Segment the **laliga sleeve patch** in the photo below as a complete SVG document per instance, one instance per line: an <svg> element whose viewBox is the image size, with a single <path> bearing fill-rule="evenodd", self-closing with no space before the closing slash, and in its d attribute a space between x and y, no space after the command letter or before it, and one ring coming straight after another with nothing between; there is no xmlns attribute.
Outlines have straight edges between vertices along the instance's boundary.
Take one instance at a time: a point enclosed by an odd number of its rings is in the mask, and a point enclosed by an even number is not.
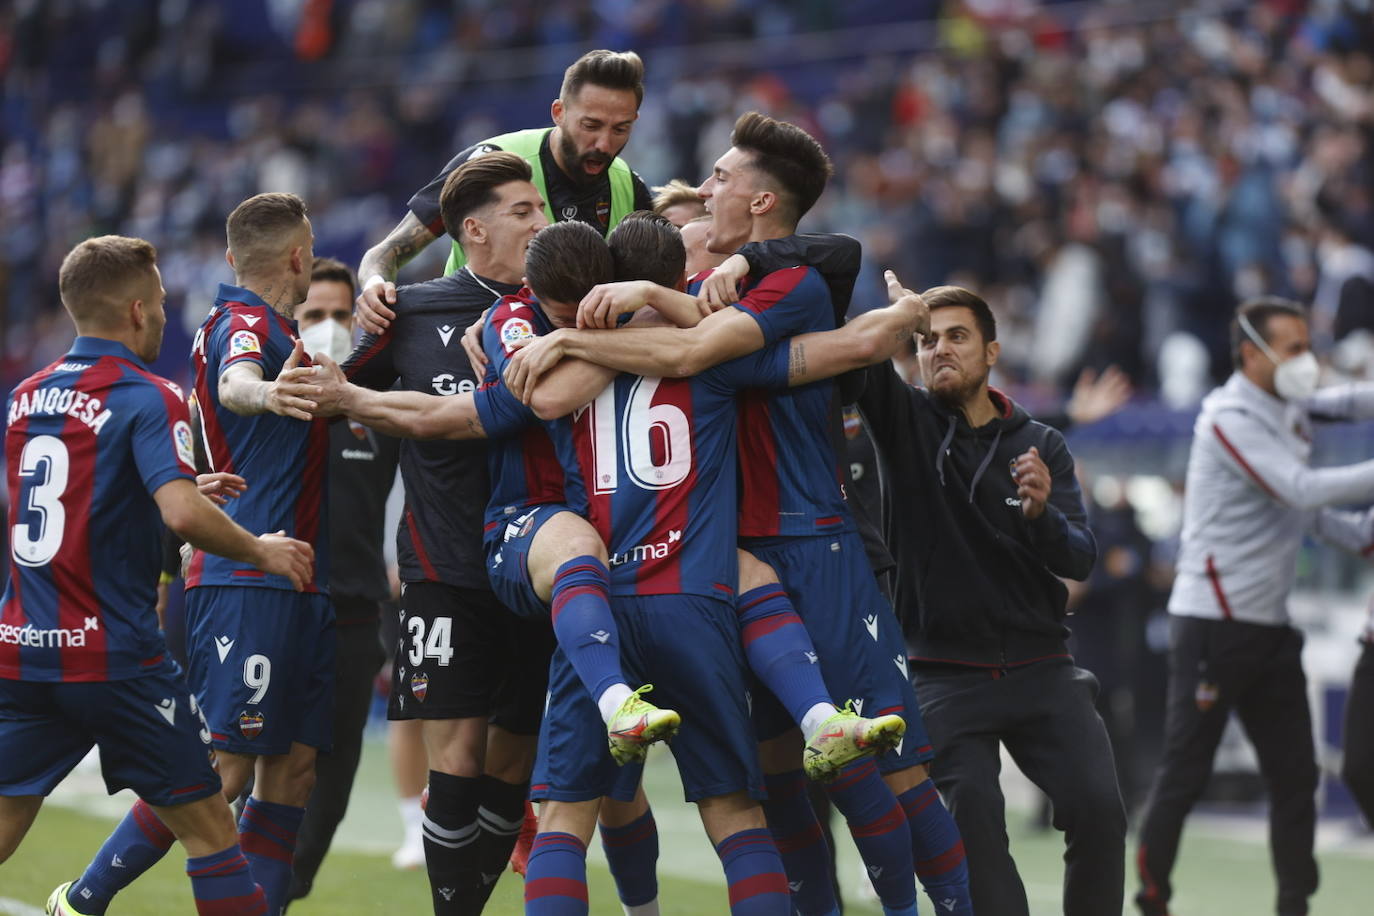
<svg viewBox="0 0 1374 916"><path fill-rule="evenodd" d="M523 318L515 317L506 320L500 330L500 338L507 355L513 352L519 344L535 337L534 331L530 322Z"/></svg>
<svg viewBox="0 0 1374 916"><path fill-rule="evenodd" d="M231 336L229 350L229 359L249 354L262 352L260 342L256 334L246 330L238 330Z"/></svg>
<svg viewBox="0 0 1374 916"><path fill-rule="evenodd" d="M177 420L172 427L172 437L178 458L189 467L195 468L195 461L192 432L188 423L183 420Z"/></svg>

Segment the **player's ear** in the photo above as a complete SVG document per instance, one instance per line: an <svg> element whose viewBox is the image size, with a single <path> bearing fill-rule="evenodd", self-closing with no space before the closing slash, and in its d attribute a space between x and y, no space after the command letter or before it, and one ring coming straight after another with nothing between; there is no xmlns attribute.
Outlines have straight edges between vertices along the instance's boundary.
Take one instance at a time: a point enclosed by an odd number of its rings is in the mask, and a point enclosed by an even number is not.
<svg viewBox="0 0 1374 916"><path fill-rule="evenodd" d="M986 344L985 352L987 365L990 367L996 364L1000 354L1000 342L995 340Z"/></svg>
<svg viewBox="0 0 1374 916"><path fill-rule="evenodd" d="M771 212L777 206L778 200L776 193L768 190L758 191L750 204L751 214L758 216Z"/></svg>
<svg viewBox="0 0 1374 916"><path fill-rule="evenodd" d="M562 118L565 111L561 98L555 98L551 104L550 112L551 118L558 126L562 127Z"/></svg>
<svg viewBox="0 0 1374 916"><path fill-rule="evenodd" d="M232 270L236 270L235 258L232 251L226 248L225 255L225 260Z"/></svg>
<svg viewBox="0 0 1374 916"><path fill-rule="evenodd" d="M130 323L135 330L141 331L147 325L147 316L146 307L144 301L140 299L134 299L129 302L127 306Z"/></svg>
<svg viewBox="0 0 1374 916"><path fill-rule="evenodd" d="M290 258L290 264L293 273L299 274L304 270L303 253L304 250L302 246L295 246L291 249Z"/></svg>
<svg viewBox="0 0 1374 916"><path fill-rule="evenodd" d="M462 225L462 232L465 239L469 239L474 242L480 243L485 241L485 235L484 228L481 222L474 217L470 216L464 218Z"/></svg>

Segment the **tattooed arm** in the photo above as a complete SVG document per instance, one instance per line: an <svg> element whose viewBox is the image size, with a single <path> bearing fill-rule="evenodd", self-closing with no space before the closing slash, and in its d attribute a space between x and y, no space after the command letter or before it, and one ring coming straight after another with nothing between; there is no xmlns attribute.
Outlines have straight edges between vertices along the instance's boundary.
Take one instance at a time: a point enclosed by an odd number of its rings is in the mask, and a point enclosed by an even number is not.
<svg viewBox="0 0 1374 916"><path fill-rule="evenodd" d="M400 268L438 237L410 211L385 239L366 253L359 266L358 276L363 279L362 291L356 300L358 321L368 333L380 334L396 316L390 306L396 302L395 280Z"/></svg>

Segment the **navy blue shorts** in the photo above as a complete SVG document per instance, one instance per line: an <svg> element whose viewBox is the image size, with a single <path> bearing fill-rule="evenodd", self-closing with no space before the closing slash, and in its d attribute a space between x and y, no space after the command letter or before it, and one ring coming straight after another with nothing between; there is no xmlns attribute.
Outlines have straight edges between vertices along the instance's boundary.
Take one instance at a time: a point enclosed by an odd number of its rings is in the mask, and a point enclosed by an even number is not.
<svg viewBox="0 0 1374 916"><path fill-rule="evenodd" d="M244 755L274 755L287 754L295 741L325 751L331 744L335 647L334 611L327 595L258 587L200 586L186 591L187 645L190 685L200 699L216 748Z"/></svg>
<svg viewBox="0 0 1374 916"><path fill-rule="evenodd" d="M879 589L857 532L823 536L763 539L741 542L741 547L774 569L806 626L819 658L822 674L834 702L841 706L852 698L857 712L868 717L889 714L901 715L908 729L897 749L876 759L881 772L891 772L926 762L934 755L907 672L906 646L892 608ZM758 686L753 718L761 740L772 739L796 725L794 721L767 689Z"/></svg>
<svg viewBox="0 0 1374 916"><path fill-rule="evenodd" d="M683 725L671 745L688 802L747 790L753 798L765 798L749 710L745 665L733 605L710 597L676 596L613 597L611 604L620 634L622 667L631 685L654 684L646 700L679 711ZM633 799L639 773L619 768L609 756L605 725L596 706L560 649L555 651L550 671L549 692L529 794L538 800L585 801L606 795L626 801Z"/></svg>
<svg viewBox="0 0 1374 916"><path fill-rule="evenodd" d="M503 605L520 616L529 617L549 617L551 607L538 597L529 576L528 565L528 554L537 533L544 523L562 511L573 512L568 506L560 504L545 504L533 507L513 517L505 526L499 537L485 544L487 568L492 590Z"/></svg>
<svg viewBox="0 0 1374 916"><path fill-rule="evenodd" d="M198 704L176 664L168 659L145 675L118 681L70 683L32 682L0 679L0 780L0 796L48 795L94 746L98 746L105 785L111 794L128 787L150 805L169 806L188 803L220 792L221 782L214 768L210 734Z"/></svg>

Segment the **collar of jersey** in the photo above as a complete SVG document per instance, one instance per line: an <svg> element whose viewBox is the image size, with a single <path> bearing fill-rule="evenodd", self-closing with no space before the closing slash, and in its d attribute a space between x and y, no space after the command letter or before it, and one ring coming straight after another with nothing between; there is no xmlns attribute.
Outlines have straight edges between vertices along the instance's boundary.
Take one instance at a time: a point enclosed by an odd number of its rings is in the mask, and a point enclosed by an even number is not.
<svg viewBox="0 0 1374 916"><path fill-rule="evenodd" d="M266 308L271 312L271 307L255 293L247 289L224 283L220 283L217 295L216 306L222 306L230 302L240 303L248 306Z"/></svg>
<svg viewBox="0 0 1374 916"><path fill-rule="evenodd" d="M87 336L77 336L67 356L78 358L97 358L107 356L119 357L130 361L141 367L145 366L144 361L136 355L125 345L121 342L103 338Z"/></svg>

